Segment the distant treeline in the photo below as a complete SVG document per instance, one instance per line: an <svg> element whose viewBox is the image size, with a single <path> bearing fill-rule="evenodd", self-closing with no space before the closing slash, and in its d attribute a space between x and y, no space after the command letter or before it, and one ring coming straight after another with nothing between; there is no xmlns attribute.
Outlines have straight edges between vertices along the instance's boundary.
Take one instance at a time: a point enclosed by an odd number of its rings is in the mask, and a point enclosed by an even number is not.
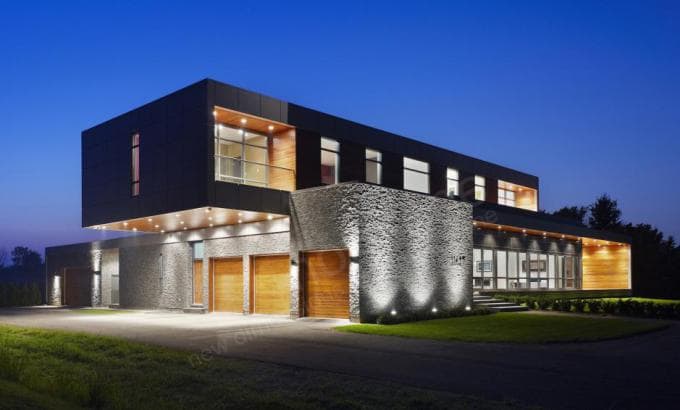
<svg viewBox="0 0 680 410"><path fill-rule="evenodd" d="M15 248L10 252L0 248L0 307L17 306L27 306L44 304L45 299L44 295L45 287L44 264L41 255L37 252L26 247L20 246Z"/></svg>

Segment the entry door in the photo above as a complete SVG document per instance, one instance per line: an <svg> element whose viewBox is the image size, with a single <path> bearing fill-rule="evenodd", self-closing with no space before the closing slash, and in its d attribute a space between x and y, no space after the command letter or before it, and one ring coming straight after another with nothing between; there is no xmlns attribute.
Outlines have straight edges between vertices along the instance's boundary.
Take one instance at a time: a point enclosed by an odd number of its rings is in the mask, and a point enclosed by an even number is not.
<svg viewBox="0 0 680 410"><path fill-rule="evenodd" d="M64 304L71 307L92 306L92 277L93 273L90 268L82 267L77 267L73 268L66 268L64 271Z"/></svg>
<svg viewBox="0 0 680 410"><path fill-rule="evenodd" d="M251 287L251 311L254 313L273 314L288 314L290 307L290 269L289 254L283 255L254 256L252 260Z"/></svg>
<svg viewBox="0 0 680 410"><path fill-rule="evenodd" d="M213 259L211 261L209 297L210 297L209 310L217 312L243 312L243 268L242 257L235 258Z"/></svg>
<svg viewBox="0 0 680 410"><path fill-rule="evenodd" d="M305 316L318 317L349 318L349 256L347 250L308 252L304 254L304 284Z"/></svg>

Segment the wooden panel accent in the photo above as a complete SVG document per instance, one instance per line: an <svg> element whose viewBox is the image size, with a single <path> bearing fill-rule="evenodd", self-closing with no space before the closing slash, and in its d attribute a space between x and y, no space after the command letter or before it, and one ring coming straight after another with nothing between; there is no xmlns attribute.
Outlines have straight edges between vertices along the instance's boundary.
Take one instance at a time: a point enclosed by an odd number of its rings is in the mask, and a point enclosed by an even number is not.
<svg viewBox="0 0 680 410"><path fill-rule="evenodd" d="M291 129L275 134L270 140L268 149L269 163L272 167L269 168L269 183L271 188L289 191L295 191L295 185L296 153L296 137L295 130Z"/></svg>
<svg viewBox="0 0 680 410"><path fill-rule="evenodd" d="M517 208L525 209L532 211L538 211L538 205L537 192L535 189L523 187L519 189L515 192L515 204Z"/></svg>
<svg viewBox="0 0 680 410"><path fill-rule="evenodd" d="M325 317L349 318L349 256L346 250L332 251L309 252L304 255L304 284L305 316Z"/></svg>
<svg viewBox="0 0 680 410"><path fill-rule="evenodd" d="M583 280L582 285L583 289L629 289L628 279L630 262L629 245L609 245L607 246L584 246L582 255Z"/></svg>
<svg viewBox="0 0 680 410"><path fill-rule="evenodd" d="M290 266L289 255L283 255L257 256L252 258L251 283L251 311L254 313L273 314L288 314L290 307Z"/></svg>
<svg viewBox="0 0 680 410"><path fill-rule="evenodd" d="M243 312L243 267L242 258L238 258L216 259L211 259L211 266L210 297L209 310L217 312Z"/></svg>
<svg viewBox="0 0 680 410"><path fill-rule="evenodd" d="M90 306L92 305L92 281L93 271L87 267L73 267L64 269L64 280L62 289L64 289L64 304L71 307Z"/></svg>
<svg viewBox="0 0 680 410"><path fill-rule="evenodd" d="M215 122L255 131L264 134L280 132L279 131L293 129L290 125L256 116L220 107L214 107ZM244 119L246 120L245 124L241 121Z"/></svg>
<svg viewBox="0 0 680 410"><path fill-rule="evenodd" d="M203 275L203 260L194 260L193 265L193 304L203 304L203 281L202 283Z"/></svg>

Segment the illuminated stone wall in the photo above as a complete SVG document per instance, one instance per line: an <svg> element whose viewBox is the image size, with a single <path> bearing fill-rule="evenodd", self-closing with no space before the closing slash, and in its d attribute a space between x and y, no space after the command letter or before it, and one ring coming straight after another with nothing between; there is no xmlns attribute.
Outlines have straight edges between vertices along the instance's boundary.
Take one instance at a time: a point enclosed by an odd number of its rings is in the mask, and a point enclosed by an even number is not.
<svg viewBox="0 0 680 410"><path fill-rule="evenodd" d="M361 183L346 183L337 185L294 192L291 196L291 256L294 268L291 272L291 299L292 311L300 312L298 269L300 251L344 248L350 251L350 315L352 320L367 322L394 310L398 313L463 308L472 304L472 206L468 203Z"/></svg>

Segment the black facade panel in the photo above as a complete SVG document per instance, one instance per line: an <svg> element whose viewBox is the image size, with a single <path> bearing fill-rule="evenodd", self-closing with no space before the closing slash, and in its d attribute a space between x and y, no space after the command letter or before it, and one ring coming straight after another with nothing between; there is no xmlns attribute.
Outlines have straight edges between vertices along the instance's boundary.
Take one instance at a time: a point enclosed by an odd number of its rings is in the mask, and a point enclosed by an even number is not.
<svg viewBox="0 0 680 410"><path fill-rule="evenodd" d="M475 197L474 190L474 174L459 169L460 193L460 198L464 200L473 201Z"/></svg>
<svg viewBox="0 0 680 410"><path fill-rule="evenodd" d="M430 173L429 177L430 183L430 191L432 195L440 197L447 197L446 167L436 163L430 165Z"/></svg>
<svg viewBox="0 0 680 410"><path fill-rule="evenodd" d="M498 180L491 178L486 178L485 182L486 184L485 188L486 202L494 204L498 204Z"/></svg>
<svg viewBox="0 0 680 410"><path fill-rule="evenodd" d="M238 111L258 116L262 116L261 114L260 95L255 93L238 89Z"/></svg>
<svg viewBox="0 0 680 410"><path fill-rule="evenodd" d="M389 152L382 152L383 164L383 185L392 188L403 189L403 156Z"/></svg>
<svg viewBox="0 0 680 410"><path fill-rule="evenodd" d="M281 106L280 101L266 96L262 96L261 101L261 105L260 116L266 118L276 121L281 122Z"/></svg>
<svg viewBox="0 0 680 410"><path fill-rule="evenodd" d="M297 189L301 189L313 187L321 185L321 180L320 139L320 134L300 129L296 129L296 185Z"/></svg>
<svg viewBox="0 0 680 410"><path fill-rule="evenodd" d="M349 142L340 143L340 181L343 182L350 181L365 182L365 149L363 146Z"/></svg>

